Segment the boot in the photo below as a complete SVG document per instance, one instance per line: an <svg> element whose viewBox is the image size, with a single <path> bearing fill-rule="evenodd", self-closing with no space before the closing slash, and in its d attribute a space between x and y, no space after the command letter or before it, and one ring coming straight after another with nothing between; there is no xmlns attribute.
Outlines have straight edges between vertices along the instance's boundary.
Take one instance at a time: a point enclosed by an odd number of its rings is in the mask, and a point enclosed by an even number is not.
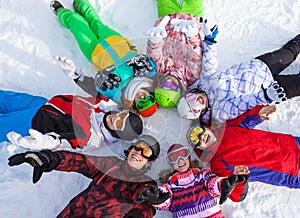
<svg viewBox="0 0 300 218"><path fill-rule="evenodd" d="M57 15L57 10L60 8L64 8L62 4L59 2L55 0L52 0L50 3L50 7L53 12Z"/></svg>
<svg viewBox="0 0 300 218"><path fill-rule="evenodd" d="M296 58L300 52L300 34L298 35L286 43L283 47L284 48L291 50L295 57L296 60Z"/></svg>

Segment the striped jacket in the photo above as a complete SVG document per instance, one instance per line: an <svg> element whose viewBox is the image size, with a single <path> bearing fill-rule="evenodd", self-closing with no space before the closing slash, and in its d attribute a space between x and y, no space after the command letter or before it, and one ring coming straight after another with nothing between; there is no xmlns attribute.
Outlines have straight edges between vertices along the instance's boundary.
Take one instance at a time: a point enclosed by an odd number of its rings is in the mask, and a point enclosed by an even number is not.
<svg viewBox="0 0 300 218"><path fill-rule="evenodd" d="M201 170L197 168L190 168L187 172L183 173L177 173L171 176L168 182L164 184L160 188L163 192L167 191L171 193L171 198L163 203L159 205L154 205L158 208L164 210L170 210L174 217L213 217L217 218L224 217L218 204L217 197L220 197L220 185L224 177L218 177L209 170Z"/></svg>

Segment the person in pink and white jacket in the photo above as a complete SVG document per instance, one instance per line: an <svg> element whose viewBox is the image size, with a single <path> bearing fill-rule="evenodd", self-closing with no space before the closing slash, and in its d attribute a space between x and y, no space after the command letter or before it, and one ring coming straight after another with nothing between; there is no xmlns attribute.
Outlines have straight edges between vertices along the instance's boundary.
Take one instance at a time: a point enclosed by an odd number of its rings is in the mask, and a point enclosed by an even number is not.
<svg viewBox="0 0 300 218"><path fill-rule="evenodd" d="M202 55L201 23L202 19L199 18L203 15L199 12L198 8L202 8L202 1L198 0L191 3L199 6L192 9L188 13L180 11L175 13L169 13L169 15L164 16L157 20L153 28L151 28L148 32L147 54L155 61L156 65L158 83L155 92L155 97L159 105L168 108L175 107L181 95L186 91L188 87L195 83L199 78L201 69ZM166 4L159 3L163 1L158 1L158 9L159 11L170 6ZM190 3L186 3L183 7L188 7Z"/></svg>

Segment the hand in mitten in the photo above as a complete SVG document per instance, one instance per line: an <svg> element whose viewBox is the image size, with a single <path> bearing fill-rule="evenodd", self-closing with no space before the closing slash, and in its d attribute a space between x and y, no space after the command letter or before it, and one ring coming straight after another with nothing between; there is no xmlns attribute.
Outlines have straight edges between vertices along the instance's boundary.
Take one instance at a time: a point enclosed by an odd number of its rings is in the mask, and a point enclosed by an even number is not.
<svg viewBox="0 0 300 218"><path fill-rule="evenodd" d="M188 37L194 37L198 35L199 31L198 24L194 21L190 20L172 19L171 22L171 26L175 27L174 28L174 31L178 32L182 32Z"/></svg>
<svg viewBox="0 0 300 218"><path fill-rule="evenodd" d="M287 100L286 95L284 91L284 88L279 85L277 81L274 81L270 86L265 89L262 84L262 89L264 93L265 98L268 103L272 103L272 102L276 103L280 103L286 100Z"/></svg>
<svg viewBox="0 0 300 218"><path fill-rule="evenodd" d="M223 179L221 185L221 195L219 203L220 205L224 203L227 199L231 192L234 188L238 182L242 182L243 181L247 182L248 178L248 175L242 174L240 175L232 175L227 178Z"/></svg>
<svg viewBox="0 0 300 218"><path fill-rule="evenodd" d="M74 79L78 79L82 74L83 73L79 70L76 70L76 67L73 61L70 59L66 57L55 56L54 58L63 71L69 78Z"/></svg>
<svg viewBox="0 0 300 218"><path fill-rule="evenodd" d="M19 133L13 132L9 132L7 135L7 139L8 137L9 141L16 145L26 148L35 150L48 149L56 149L60 144L59 136L55 133L53 133L43 134L36 130L30 128L29 132L30 136L28 136L22 137Z"/></svg>
<svg viewBox="0 0 300 218"><path fill-rule="evenodd" d="M200 22L202 26L202 28L204 35L205 35L204 40L207 44L211 45L215 43L216 43L215 39L218 33L219 33L218 28L217 24L216 26L215 24L210 30L207 23L207 20L204 20L200 18Z"/></svg>
<svg viewBox="0 0 300 218"><path fill-rule="evenodd" d="M160 41L165 37L167 36L167 33L165 28L168 23L170 19L170 17L168 16L164 16L161 20L159 24L158 25L153 27L147 32L147 36L148 36L150 41L154 43L158 43Z"/></svg>
<svg viewBox="0 0 300 218"><path fill-rule="evenodd" d="M151 186L144 190L137 198L136 202L142 203L143 202L147 202L153 204L159 204L166 201L166 200L170 198L170 193L168 192L163 192L159 190L157 186Z"/></svg>
<svg viewBox="0 0 300 218"><path fill-rule="evenodd" d="M129 66L133 66L134 76L138 77L139 76L143 76L148 74L148 72L153 70L153 67L150 61L150 57L147 57L147 56L143 54L139 54L134 57L126 63Z"/></svg>
<svg viewBox="0 0 300 218"><path fill-rule="evenodd" d="M112 72L115 70L115 66L113 65L112 65L98 72L95 77L95 83L101 90L105 91L108 89L112 90L115 87L119 87L119 83L121 80L122 79L115 74L111 73Z"/></svg>
<svg viewBox="0 0 300 218"><path fill-rule="evenodd" d="M8 165L11 166L19 165L24 163L28 163L34 168L33 171L33 183L34 183L38 182L44 172L49 172L54 169L56 168L60 161L60 159L59 155L49 150L42 150L44 151L36 152L28 152L16 154L12 156L7 160L9 160Z"/></svg>

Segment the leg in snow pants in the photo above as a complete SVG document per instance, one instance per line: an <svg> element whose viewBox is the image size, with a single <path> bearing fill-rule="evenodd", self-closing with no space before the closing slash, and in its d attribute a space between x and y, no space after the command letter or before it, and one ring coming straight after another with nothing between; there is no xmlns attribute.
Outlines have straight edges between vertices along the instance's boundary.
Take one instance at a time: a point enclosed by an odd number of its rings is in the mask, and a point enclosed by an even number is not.
<svg viewBox="0 0 300 218"><path fill-rule="evenodd" d="M12 131L19 133L23 136L29 135L28 131L31 127L31 121L33 117L40 107L45 104L48 100L43 97L35 96L24 93L13 92L11 91L0 90L0 142L8 140L6 134Z"/></svg>
<svg viewBox="0 0 300 218"><path fill-rule="evenodd" d="M61 8L58 9L57 14L59 21L61 25L70 30L75 38L81 50L88 60L91 61L91 55L99 41L103 40L110 36L120 36L120 33L112 29L103 23L95 10L91 5L88 0L74 0L73 5L75 12L70 11L69 9Z"/></svg>
<svg viewBox="0 0 300 218"><path fill-rule="evenodd" d="M262 55L255 58L264 62L270 69L274 79L276 81L283 87L288 98L297 97L295 96L300 96L300 74L284 75L279 75L282 71L290 65L297 57L300 51L300 34L294 38L286 43L283 47L278 50Z"/></svg>

